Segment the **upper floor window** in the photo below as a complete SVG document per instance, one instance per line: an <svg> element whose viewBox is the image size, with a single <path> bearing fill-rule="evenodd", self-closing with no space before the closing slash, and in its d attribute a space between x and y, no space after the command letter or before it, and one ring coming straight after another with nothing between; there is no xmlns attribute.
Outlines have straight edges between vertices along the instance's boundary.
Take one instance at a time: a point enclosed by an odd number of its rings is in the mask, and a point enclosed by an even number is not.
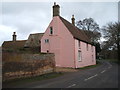
<svg viewBox="0 0 120 90"><path fill-rule="evenodd" d="M50 27L50 32L51 36L53 33L53 29L54 28Z"/></svg>
<svg viewBox="0 0 120 90"><path fill-rule="evenodd" d="M91 50L93 53L93 46L91 44Z"/></svg>
<svg viewBox="0 0 120 90"><path fill-rule="evenodd" d="M45 39L45 43L49 43L49 39Z"/></svg>
<svg viewBox="0 0 120 90"><path fill-rule="evenodd" d="M88 52L88 44L86 42L86 48Z"/></svg>
<svg viewBox="0 0 120 90"><path fill-rule="evenodd" d="M80 49L80 40L78 40L78 46Z"/></svg>

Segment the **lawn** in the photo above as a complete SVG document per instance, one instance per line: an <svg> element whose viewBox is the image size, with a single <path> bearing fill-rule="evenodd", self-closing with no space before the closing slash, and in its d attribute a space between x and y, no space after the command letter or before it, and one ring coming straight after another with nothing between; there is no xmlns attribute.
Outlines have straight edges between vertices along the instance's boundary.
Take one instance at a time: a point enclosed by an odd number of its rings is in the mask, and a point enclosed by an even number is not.
<svg viewBox="0 0 120 90"><path fill-rule="evenodd" d="M96 61L96 65L92 65L79 68L76 69L87 69L96 67L102 64L98 61Z"/></svg>

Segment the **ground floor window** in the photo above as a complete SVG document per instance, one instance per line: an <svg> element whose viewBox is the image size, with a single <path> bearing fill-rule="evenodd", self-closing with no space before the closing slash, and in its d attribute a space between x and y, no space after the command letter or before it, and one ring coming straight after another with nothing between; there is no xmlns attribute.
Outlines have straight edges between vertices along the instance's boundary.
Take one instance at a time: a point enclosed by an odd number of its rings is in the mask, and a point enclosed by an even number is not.
<svg viewBox="0 0 120 90"><path fill-rule="evenodd" d="M49 43L49 39L45 39L45 43Z"/></svg>
<svg viewBox="0 0 120 90"><path fill-rule="evenodd" d="M82 61L82 55L80 50L78 50L78 61Z"/></svg>

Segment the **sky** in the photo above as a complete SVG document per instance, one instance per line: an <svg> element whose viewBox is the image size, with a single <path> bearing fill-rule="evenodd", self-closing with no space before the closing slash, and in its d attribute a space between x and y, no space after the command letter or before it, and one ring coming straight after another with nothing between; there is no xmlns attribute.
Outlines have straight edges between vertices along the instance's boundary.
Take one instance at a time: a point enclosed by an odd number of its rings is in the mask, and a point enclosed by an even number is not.
<svg viewBox="0 0 120 90"><path fill-rule="evenodd" d="M46 29L51 21L53 17L52 18L53 13L52 12L52 8L54 1L48 2L50 1L43 2L45 1L34 2L37 0L31 2L31 0L29 2L25 0L25 2L22 0L19 2L15 2L15 0L9 1L8 3L8 0L2 0L4 1L0 2L0 47L4 41L11 41L13 32L16 32L17 36L17 40L26 40L31 33L41 33L45 32ZM91 17L92 18L99 24L100 28L110 22L117 22L118 20L118 2L114 1L116 2L94 2L96 1L88 2L84 2L72 0L71 0L68 2L61 1L55 2L60 5L60 15L64 18L70 22L71 22L71 18L74 13L75 19L76 21Z"/></svg>

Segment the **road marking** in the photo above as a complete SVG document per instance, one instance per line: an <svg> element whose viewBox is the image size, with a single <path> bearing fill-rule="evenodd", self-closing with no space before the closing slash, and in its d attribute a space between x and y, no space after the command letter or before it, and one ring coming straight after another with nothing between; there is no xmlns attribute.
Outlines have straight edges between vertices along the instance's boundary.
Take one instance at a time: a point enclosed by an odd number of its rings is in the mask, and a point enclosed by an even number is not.
<svg viewBox="0 0 120 90"><path fill-rule="evenodd" d="M67 87L68 88L75 86L77 84L73 84Z"/></svg>
<svg viewBox="0 0 120 90"><path fill-rule="evenodd" d="M109 66L113 67L112 66L112 63L111 65L108 61Z"/></svg>
<svg viewBox="0 0 120 90"><path fill-rule="evenodd" d="M103 71L100 72L103 73L107 70L103 70Z"/></svg>
<svg viewBox="0 0 120 90"><path fill-rule="evenodd" d="M86 81L95 77L99 75L97 74L95 74L95 75L88 78L83 81Z"/></svg>

